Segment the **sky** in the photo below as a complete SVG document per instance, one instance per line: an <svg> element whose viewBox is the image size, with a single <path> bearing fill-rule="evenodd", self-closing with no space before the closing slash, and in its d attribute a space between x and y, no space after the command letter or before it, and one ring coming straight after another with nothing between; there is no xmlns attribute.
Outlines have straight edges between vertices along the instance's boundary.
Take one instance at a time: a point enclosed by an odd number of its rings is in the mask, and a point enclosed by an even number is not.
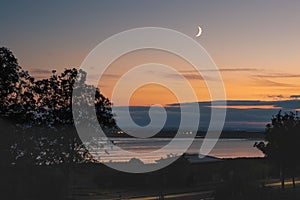
<svg viewBox="0 0 300 200"><path fill-rule="evenodd" d="M37 78L43 78L49 76L52 69L62 70L71 67L79 67L90 51L101 42L110 36L129 29L141 27L163 27L179 31L191 37L205 48L220 70L224 83L228 100L260 100L267 101L297 99L300 92L300 55L300 1L294 0L281 1L277 0L261 0L193 1L142 1L138 0L134 1L32 1L1 1L0 12L0 46L5 46L11 49L18 59L21 66ZM133 52L116 60L103 78L99 83L101 91L110 98L113 86L121 72L125 72L126 66L156 61L165 63L174 66L187 78L195 91L199 101L210 101L210 95L203 78L195 75L186 69L191 69L187 62L169 53L149 50L140 52ZM177 102L176 96L167 88L154 84L150 84L136 90L129 103L134 106L143 105L161 104L165 105ZM178 86L176 75L166 72L154 71L149 68L149 74L139 75L139 79L152 74L157 78L166 79ZM202 27L203 32L201 36L196 39L198 25ZM120 105L125 102L120 101Z"/></svg>

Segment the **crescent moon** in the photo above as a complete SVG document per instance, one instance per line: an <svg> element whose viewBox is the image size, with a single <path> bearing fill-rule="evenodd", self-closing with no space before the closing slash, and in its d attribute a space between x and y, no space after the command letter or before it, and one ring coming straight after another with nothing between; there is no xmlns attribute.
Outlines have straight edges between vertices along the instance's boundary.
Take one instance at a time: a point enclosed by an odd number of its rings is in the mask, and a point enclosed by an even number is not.
<svg viewBox="0 0 300 200"><path fill-rule="evenodd" d="M196 36L197 37L199 37L202 33L202 29L199 25L198 27L198 32Z"/></svg>

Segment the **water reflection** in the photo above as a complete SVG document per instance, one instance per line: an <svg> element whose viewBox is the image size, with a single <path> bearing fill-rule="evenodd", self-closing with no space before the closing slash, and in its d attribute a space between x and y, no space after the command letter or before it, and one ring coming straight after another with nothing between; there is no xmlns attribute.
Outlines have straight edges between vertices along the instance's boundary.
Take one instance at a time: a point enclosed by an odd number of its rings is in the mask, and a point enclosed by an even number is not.
<svg viewBox="0 0 300 200"><path fill-rule="evenodd" d="M170 151L159 154L155 151L159 149L168 144L172 140L169 138L151 138L147 139L125 138L112 138L113 143L111 145L107 145L105 148L94 154L96 158L102 162L127 162L133 157L126 155L122 155L120 151L114 149L112 145L116 145L121 148L127 151L133 152L133 156L139 159L145 163L154 163L158 160L162 158L166 158L171 155L180 155L181 144L184 138L175 140L176 143L175 148ZM260 151L253 147L253 144L258 140L242 139L220 139L214 148L208 155L220 158L226 158L249 157L262 157L263 155ZM186 153L194 154L198 153L203 141L204 140L200 138L196 138L191 146ZM147 156L141 156L140 153L148 153Z"/></svg>

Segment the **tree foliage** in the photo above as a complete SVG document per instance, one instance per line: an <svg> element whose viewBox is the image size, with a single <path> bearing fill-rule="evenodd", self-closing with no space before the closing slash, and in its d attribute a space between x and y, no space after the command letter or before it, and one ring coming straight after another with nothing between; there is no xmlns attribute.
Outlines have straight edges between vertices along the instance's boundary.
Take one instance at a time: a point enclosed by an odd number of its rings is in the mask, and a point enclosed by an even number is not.
<svg viewBox="0 0 300 200"><path fill-rule="evenodd" d="M9 115L18 121L23 121L33 116L29 116L35 102L32 90L34 83L34 78L31 77L28 72L23 70L18 64L17 60L9 49L2 47L0 50L0 111L1 115Z"/></svg>
<svg viewBox="0 0 300 200"><path fill-rule="evenodd" d="M49 78L35 81L30 75L19 66L17 60L9 49L1 47L0 51L0 111L1 123L6 124L10 124L9 129L5 130L1 135L1 152L9 152L9 163L34 164L41 165L46 164L75 163L93 160L92 156L87 150L80 139L76 131L72 114L72 103L80 104L85 101L89 101L96 110L98 121L102 127L113 127L115 123L110 109L111 103L107 98L102 95L98 88L86 84L86 74L84 71L75 69L65 69L60 75L53 69L52 74ZM81 92L75 102L72 101L72 94L75 82L80 83L75 86L82 88ZM85 114L86 121L89 121L89 116Z"/></svg>
<svg viewBox="0 0 300 200"><path fill-rule="evenodd" d="M293 172L299 164L298 157L299 148L300 144L300 120L296 113L291 112L283 114L280 110L277 115L273 116L271 120L271 123L266 126L265 138L265 142L256 143L255 146L265 154L265 156L273 162L280 166L281 174L282 184L284 184L284 179L286 168ZM281 186L284 187L284 185Z"/></svg>

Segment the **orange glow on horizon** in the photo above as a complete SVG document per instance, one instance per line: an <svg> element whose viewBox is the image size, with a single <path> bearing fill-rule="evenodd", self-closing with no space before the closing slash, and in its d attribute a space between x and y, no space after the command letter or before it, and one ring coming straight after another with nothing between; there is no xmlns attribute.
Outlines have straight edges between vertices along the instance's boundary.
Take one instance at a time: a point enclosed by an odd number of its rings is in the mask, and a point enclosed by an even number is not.
<svg viewBox="0 0 300 200"><path fill-rule="evenodd" d="M170 102L174 103L178 103L178 100L174 94L168 89L160 85L154 84L149 84L141 87L135 91L131 97L129 105L132 106L139 106L137 105L150 106L155 104L159 104L164 106L168 104L170 104Z"/></svg>
<svg viewBox="0 0 300 200"><path fill-rule="evenodd" d="M265 101L284 100L290 99L290 95L295 94L299 94L300 82L300 76L292 76L289 74L274 74L269 75L262 71L253 70L250 68L245 69L241 68L230 67L219 67L221 75L222 75L226 92L227 100L261 100ZM99 82L99 86L102 92L106 97L111 98L114 87L123 74L124 74L134 67L147 63L158 63L170 66L187 79L196 94L198 101L211 101L210 93L202 76L194 72L194 67L182 58L176 55L160 50L146 49L148 50L134 51L124 55L115 60L107 69ZM175 103L185 103L183 102L178 102L174 95L170 93L170 90L163 89L154 84L143 87L136 91L130 101L131 105L139 106L156 104L165 105ZM181 90L183 94L187 89L181 86L178 82L177 74L166 74L160 71L154 71L149 68L149 71L137 78L145 76L153 76L159 79L165 79L177 87L182 87ZM134 80L128 80L129 84L134 84ZM268 109L268 107L259 107L262 109ZM125 93L119 95L126 95Z"/></svg>
<svg viewBox="0 0 300 200"><path fill-rule="evenodd" d="M99 87L104 95L111 99L114 88L119 79L127 72L134 67L147 63L157 63L166 65L171 67L179 73L177 74L167 74L163 71L152 71L151 67L148 72L136 78L140 78L143 76L153 76L155 83L155 79L162 79L166 80L174 87L180 88L182 92L180 95L184 96L187 89L182 87L178 81L178 76L184 77L191 86L195 94L198 101L206 101L211 99L205 83L201 75L195 73L194 67L189 63L180 57L171 53L160 50L146 49L148 50L134 51L124 55L115 60L107 69L99 82ZM157 104L164 105L175 103L180 103L172 92L172 88L167 88L157 84L147 84L137 89L131 98L130 105L140 106ZM127 80L129 84L134 85L134 80ZM120 94L120 96L127 95L125 92L124 94Z"/></svg>

